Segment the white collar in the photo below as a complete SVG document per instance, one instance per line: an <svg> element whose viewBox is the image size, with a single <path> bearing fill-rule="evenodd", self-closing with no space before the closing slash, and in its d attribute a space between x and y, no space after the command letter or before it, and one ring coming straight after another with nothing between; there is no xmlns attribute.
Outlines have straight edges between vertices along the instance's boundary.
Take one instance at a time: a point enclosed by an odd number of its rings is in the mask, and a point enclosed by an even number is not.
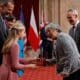
<svg viewBox="0 0 80 80"><path fill-rule="evenodd" d="M79 22L79 21L78 19L74 26L76 27Z"/></svg>

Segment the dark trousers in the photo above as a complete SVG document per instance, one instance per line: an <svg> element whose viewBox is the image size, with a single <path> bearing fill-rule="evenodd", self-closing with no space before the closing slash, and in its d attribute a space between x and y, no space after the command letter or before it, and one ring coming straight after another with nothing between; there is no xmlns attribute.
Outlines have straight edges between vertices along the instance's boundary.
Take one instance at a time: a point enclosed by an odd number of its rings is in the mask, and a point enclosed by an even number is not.
<svg viewBox="0 0 80 80"><path fill-rule="evenodd" d="M53 56L52 57L52 52L53 46L51 45L46 46L48 47L44 46L42 47L43 49L43 58L47 59L51 59Z"/></svg>
<svg viewBox="0 0 80 80"><path fill-rule="evenodd" d="M80 70L79 70L75 72L74 73L69 75L68 77L63 78L63 80L80 80Z"/></svg>

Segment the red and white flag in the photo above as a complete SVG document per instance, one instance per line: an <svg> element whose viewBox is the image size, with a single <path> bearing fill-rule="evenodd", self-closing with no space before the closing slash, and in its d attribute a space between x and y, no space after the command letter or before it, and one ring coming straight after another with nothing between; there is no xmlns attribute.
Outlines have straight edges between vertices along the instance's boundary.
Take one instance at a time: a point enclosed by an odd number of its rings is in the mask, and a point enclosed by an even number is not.
<svg viewBox="0 0 80 80"><path fill-rule="evenodd" d="M39 47L40 42L40 38L38 34L36 22L33 9L32 7L30 22L30 24L28 36L28 40L30 44L35 51L37 51L37 50Z"/></svg>

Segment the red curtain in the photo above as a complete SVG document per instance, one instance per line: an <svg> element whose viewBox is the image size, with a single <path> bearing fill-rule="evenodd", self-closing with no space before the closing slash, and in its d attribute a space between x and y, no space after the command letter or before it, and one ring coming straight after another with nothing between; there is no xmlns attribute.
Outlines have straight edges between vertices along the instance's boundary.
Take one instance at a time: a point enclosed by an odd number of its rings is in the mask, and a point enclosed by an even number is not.
<svg viewBox="0 0 80 80"><path fill-rule="evenodd" d="M28 36L28 30L30 25L30 21L31 11L32 6L34 10L35 19L36 19L37 28L39 31L39 0L14 0L15 4L15 8L13 13L18 20L20 16L21 4L22 6L24 17L24 23L26 27L26 32Z"/></svg>
<svg viewBox="0 0 80 80"><path fill-rule="evenodd" d="M28 33L28 31L30 23L31 10L32 6L33 6L35 17L38 30L39 28L39 0L14 0L15 4L14 14L17 19L19 19L20 15L20 13L21 5L22 5L24 17L24 23L26 27L27 35Z"/></svg>

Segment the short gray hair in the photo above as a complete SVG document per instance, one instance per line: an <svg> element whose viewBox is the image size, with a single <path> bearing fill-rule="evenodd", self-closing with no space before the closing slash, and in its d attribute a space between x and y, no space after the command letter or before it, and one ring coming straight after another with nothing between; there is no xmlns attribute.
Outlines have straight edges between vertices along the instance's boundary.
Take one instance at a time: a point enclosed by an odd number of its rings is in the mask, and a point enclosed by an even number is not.
<svg viewBox="0 0 80 80"><path fill-rule="evenodd" d="M0 5L4 5L7 1L8 0L0 0Z"/></svg>
<svg viewBox="0 0 80 80"><path fill-rule="evenodd" d="M57 24L52 23L48 24L45 28L45 31L49 30L49 29L61 31L60 26Z"/></svg>
<svg viewBox="0 0 80 80"><path fill-rule="evenodd" d="M78 10L76 9L70 9L66 12L71 12L76 15L78 15Z"/></svg>

